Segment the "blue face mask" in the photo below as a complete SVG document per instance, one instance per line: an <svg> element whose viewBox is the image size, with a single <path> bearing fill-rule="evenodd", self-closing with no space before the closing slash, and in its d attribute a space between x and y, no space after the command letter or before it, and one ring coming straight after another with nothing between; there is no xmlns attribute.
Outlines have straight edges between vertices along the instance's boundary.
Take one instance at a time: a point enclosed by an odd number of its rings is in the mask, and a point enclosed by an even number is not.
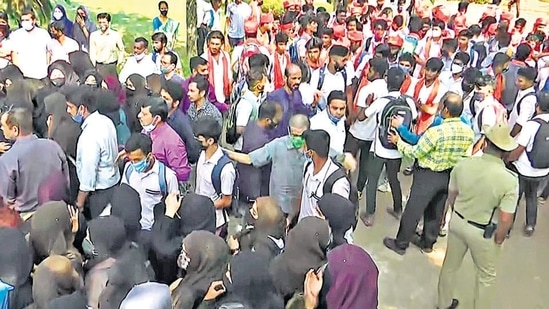
<svg viewBox="0 0 549 309"><path fill-rule="evenodd" d="M149 163L148 160L148 158L144 158L144 159L136 163L131 163L131 164L135 171L139 173L143 173L148 167Z"/></svg>
<svg viewBox="0 0 549 309"><path fill-rule="evenodd" d="M341 119L342 118L338 118L332 115L331 114L329 111L329 110L327 111L328 117L330 120L331 121L335 124L337 125L337 124Z"/></svg>
<svg viewBox="0 0 549 309"><path fill-rule="evenodd" d="M79 124L79 125L83 123L84 119L82 115L78 113L76 115L72 116L72 120L78 124Z"/></svg>
<svg viewBox="0 0 549 309"><path fill-rule="evenodd" d="M403 71L404 71L405 74L409 74L409 68L399 65L397 66Z"/></svg>

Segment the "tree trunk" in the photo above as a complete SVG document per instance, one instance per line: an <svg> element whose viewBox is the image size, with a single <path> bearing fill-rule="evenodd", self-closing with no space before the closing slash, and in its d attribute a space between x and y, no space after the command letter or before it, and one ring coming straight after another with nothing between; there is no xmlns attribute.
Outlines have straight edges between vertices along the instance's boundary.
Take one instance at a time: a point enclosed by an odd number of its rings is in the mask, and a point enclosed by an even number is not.
<svg viewBox="0 0 549 309"><path fill-rule="evenodd" d="M197 21L197 4L196 0L191 0L186 2L186 20L187 26L186 51L189 58L197 54L196 46L197 36L197 31L196 27Z"/></svg>

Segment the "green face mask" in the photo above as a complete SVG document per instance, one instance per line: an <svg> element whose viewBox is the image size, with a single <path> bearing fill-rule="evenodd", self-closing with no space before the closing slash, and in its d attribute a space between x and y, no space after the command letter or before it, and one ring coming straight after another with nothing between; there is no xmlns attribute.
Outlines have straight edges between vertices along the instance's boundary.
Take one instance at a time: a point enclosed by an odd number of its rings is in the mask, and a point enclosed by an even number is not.
<svg viewBox="0 0 549 309"><path fill-rule="evenodd" d="M290 135L290 142L293 148L298 149L302 148L304 146L305 142L304 137L302 136L296 136Z"/></svg>

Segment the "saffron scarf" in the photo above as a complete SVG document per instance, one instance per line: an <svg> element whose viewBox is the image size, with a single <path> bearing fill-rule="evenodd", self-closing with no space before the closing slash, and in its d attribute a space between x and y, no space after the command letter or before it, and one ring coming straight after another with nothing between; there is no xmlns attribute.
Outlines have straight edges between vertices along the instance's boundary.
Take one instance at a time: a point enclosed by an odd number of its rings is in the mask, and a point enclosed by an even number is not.
<svg viewBox="0 0 549 309"><path fill-rule="evenodd" d="M418 119L416 126L416 134L420 135L424 133L428 129L432 123L437 113L431 115L422 111L420 111ZM436 78L433 84L433 87L425 103L421 101L422 105L432 106L437 95L439 90L440 82L438 78ZM418 100L421 90L425 84L425 78L421 78L417 83L414 90L414 99Z"/></svg>
<svg viewBox="0 0 549 309"><path fill-rule="evenodd" d="M502 73L500 73L496 75L495 87L494 92L494 97L498 102L502 102L502 97L504 85L504 77Z"/></svg>
<svg viewBox="0 0 549 309"><path fill-rule="evenodd" d="M369 84L370 82L367 77L367 73L369 70L369 64L368 62L362 72L359 84L357 88L357 91L353 101L353 110L356 111L358 110L358 94L362 88Z"/></svg>
<svg viewBox="0 0 549 309"><path fill-rule="evenodd" d="M228 56L222 51L220 51L220 60L222 61L223 69L223 92L226 98L229 98L231 91L231 84L229 80L229 63ZM210 51L208 49L208 66L209 74L208 78L210 83L215 87L214 76L214 61L216 61Z"/></svg>
<svg viewBox="0 0 549 309"><path fill-rule="evenodd" d="M282 57L277 53L275 51L274 58L274 66L273 70L274 70L273 78L274 88L275 90L283 87L284 85L284 75L282 71L281 61L280 57ZM290 56L289 58L288 52L281 56L284 57L284 58L286 62L286 66L291 63Z"/></svg>
<svg viewBox="0 0 549 309"><path fill-rule="evenodd" d="M406 94L410 87L412 82L412 79L410 75L408 74L406 74L405 79L402 84L401 87L400 91L402 95Z"/></svg>

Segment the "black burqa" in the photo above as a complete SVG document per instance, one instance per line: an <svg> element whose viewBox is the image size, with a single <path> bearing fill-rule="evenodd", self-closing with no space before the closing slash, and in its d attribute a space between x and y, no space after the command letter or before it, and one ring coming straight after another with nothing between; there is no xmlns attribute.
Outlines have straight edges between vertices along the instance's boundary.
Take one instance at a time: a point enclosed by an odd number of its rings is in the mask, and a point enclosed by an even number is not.
<svg viewBox="0 0 549 309"><path fill-rule="evenodd" d="M292 297L295 292L303 292L303 285L306 273L311 269L316 269L323 265L327 260L326 254L331 241L330 229L327 221L316 217L305 217L290 231L286 239L286 244L285 251L274 259L271 264L270 269L276 289L286 300Z"/></svg>
<svg viewBox="0 0 549 309"><path fill-rule="evenodd" d="M25 307L32 302L32 289L30 275L33 266L32 257L32 252L23 234L20 230L12 228L0 228L0 244L2 244L2 249L0 249L0 280L10 285L15 288L9 293L9 309L17 309Z"/></svg>
<svg viewBox="0 0 549 309"><path fill-rule="evenodd" d="M141 230L141 226L140 222L141 218L141 202L137 191L127 184L122 184L115 188L111 200L111 215L119 218L123 221L127 235L127 239L141 244L139 235Z"/></svg>
<svg viewBox="0 0 549 309"><path fill-rule="evenodd" d="M162 215L158 216L153 225L152 232L152 248L155 253L155 258L153 264L159 282L169 284L177 279L177 268L176 261L181 249L181 244L184 237L195 231L204 230L215 234L216 224L216 217L214 205L210 198L200 195L194 193L190 193L184 198L176 216L172 218Z"/></svg>
<svg viewBox="0 0 549 309"><path fill-rule="evenodd" d="M177 264L183 270L185 274L181 281L172 293L172 302L175 309L195 309L200 306L210 286L213 281L222 280L223 274L226 270L227 264L229 257L229 249L223 239L210 232L204 231L194 231L183 240L182 248Z"/></svg>
<svg viewBox="0 0 549 309"><path fill-rule="evenodd" d="M349 238L356 225L357 219L355 206L351 201L337 194L324 194L318 202L318 205L321 211L328 223L332 231L333 236L332 249L340 245L348 243Z"/></svg>

